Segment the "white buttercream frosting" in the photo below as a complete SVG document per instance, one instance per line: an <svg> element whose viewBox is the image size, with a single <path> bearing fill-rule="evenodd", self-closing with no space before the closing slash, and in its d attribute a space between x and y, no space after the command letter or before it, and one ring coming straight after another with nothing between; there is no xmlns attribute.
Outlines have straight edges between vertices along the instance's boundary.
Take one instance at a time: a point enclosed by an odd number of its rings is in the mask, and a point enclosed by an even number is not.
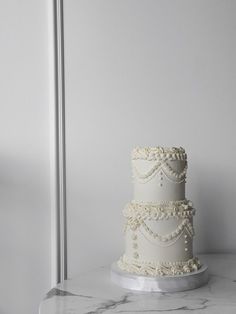
<svg viewBox="0 0 236 314"><path fill-rule="evenodd" d="M159 147L136 147L132 152L132 163L134 190L134 199L124 207L123 213L125 220L125 240L126 246L124 255L118 262L119 267L126 271L141 274L154 276L159 275L171 275L180 273L184 273L198 269L200 264L197 258L193 258L192 247L192 243L194 232L192 221L195 210L191 201L185 199L185 187L187 168L187 156L183 148L167 148Z"/></svg>
<svg viewBox="0 0 236 314"><path fill-rule="evenodd" d="M172 200L180 200L185 198L185 184L187 168L187 160L178 160L178 159L169 161L163 160L146 160L138 159L136 160L132 160L133 180L134 188L134 199L141 201L150 201L158 203L165 200L169 201Z"/></svg>
<svg viewBox="0 0 236 314"><path fill-rule="evenodd" d="M126 219L126 225L129 225L131 229L135 229L134 230L146 220L162 220L171 218L176 217L184 219L192 217L195 213L192 202L187 200L173 201L157 203L147 202L137 202L134 200L127 204L123 210L123 214Z"/></svg>
<svg viewBox="0 0 236 314"><path fill-rule="evenodd" d="M133 160L137 159L152 160L157 160L165 158L172 160L173 159L178 159L183 160L187 159L187 155L182 147L169 147L171 148L156 146L158 147L138 147L140 146L133 148L131 155Z"/></svg>
<svg viewBox="0 0 236 314"><path fill-rule="evenodd" d="M156 276L173 275L179 275L192 272L198 270L201 266L199 259L196 257L190 259L186 261L176 262L141 262L128 259L125 255L120 258L118 265L122 270L140 275Z"/></svg>

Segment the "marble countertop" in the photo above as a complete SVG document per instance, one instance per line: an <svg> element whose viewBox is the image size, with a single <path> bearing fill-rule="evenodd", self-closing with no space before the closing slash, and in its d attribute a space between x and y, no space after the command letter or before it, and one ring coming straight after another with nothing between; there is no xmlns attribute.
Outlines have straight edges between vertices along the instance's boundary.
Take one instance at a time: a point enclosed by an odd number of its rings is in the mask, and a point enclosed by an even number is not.
<svg viewBox="0 0 236 314"><path fill-rule="evenodd" d="M124 314L141 313L147 314L160 313L169 313L184 314L188 313L201 314L211 314L215 313L224 314L236 314L236 254L210 254L208 255L200 255L200 260L208 265L210 277L209 282L206 286L194 290L176 293L140 292L134 292L120 288L110 281L110 271L109 267L103 267L72 279L68 280L49 291L45 298L41 303L39 314L105 314L120 313Z"/></svg>

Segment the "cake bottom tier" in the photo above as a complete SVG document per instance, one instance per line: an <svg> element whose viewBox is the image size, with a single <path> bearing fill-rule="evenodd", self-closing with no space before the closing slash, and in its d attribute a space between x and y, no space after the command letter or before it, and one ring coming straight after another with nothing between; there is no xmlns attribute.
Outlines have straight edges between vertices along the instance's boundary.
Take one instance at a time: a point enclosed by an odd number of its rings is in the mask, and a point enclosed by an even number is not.
<svg viewBox="0 0 236 314"><path fill-rule="evenodd" d="M133 273L138 275L159 276L164 276L179 275L189 273L197 270L201 268L201 263L197 257L192 258L186 261L172 262L144 262L131 259L127 258L124 254L117 263L119 268L126 272Z"/></svg>
<svg viewBox="0 0 236 314"><path fill-rule="evenodd" d="M131 273L146 275L158 276L182 274L194 271L200 269L200 263L197 258L193 257L193 238L194 234L193 223L193 216L195 212L190 201L185 200L157 204L151 203L130 202L125 208L123 212L126 219L125 228L125 252L117 264L121 269Z"/></svg>

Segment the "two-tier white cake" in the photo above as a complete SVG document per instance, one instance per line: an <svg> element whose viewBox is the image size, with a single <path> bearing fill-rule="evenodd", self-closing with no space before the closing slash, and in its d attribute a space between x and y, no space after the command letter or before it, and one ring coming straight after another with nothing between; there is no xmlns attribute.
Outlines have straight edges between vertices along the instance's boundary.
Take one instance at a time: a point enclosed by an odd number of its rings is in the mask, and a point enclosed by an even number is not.
<svg viewBox="0 0 236 314"><path fill-rule="evenodd" d="M201 265L197 257L193 257L193 240L194 232L192 219L195 212L192 202L185 198L185 188L187 165L187 156L183 148L179 148L147 147L143 148L137 147L132 152L132 165L134 185L134 199L126 205L123 211L125 219L125 252L118 262L118 267L122 270L133 274L153 276L162 276L179 275L192 272L199 269Z"/></svg>

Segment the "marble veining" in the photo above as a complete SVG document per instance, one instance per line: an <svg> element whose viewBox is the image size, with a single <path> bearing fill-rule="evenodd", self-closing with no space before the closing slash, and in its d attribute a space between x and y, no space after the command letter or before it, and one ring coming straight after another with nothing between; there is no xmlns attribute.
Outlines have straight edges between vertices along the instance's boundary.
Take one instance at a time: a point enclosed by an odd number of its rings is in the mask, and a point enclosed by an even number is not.
<svg viewBox="0 0 236 314"><path fill-rule="evenodd" d="M142 292L135 292L123 289L111 283L110 278L110 271L109 267L103 267L96 270L64 282L48 292L45 298L40 305L40 314L86 314L141 313L169 313L184 314L188 313L205 314L236 314L236 281L235 277L236 271L236 254L210 254L208 255L200 255L201 260L208 265L209 269L210 277L208 284L201 288L189 291L174 293Z"/></svg>
<svg viewBox="0 0 236 314"><path fill-rule="evenodd" d="M120 305L125 304L131 301L128 300L128 294L120 298L120 300L109 300L103 303L102 303L93 311L86 312L86 314L101 314L108 311L110 309L114 310L115 309ZM119 314L119 311L118 312Z"/></svg>
<svg viewBox="0 0 236 314"><path fill-rule="evenodd" d="M46 295L45 299L47 299L51 298L55 296L64 296L62 297L69 296L73 296L86 298L90 298L90 299L94 297L90 296L78 294L71 293L67 291L62 290L57 288L54 288L50 290Z"/></svg>

